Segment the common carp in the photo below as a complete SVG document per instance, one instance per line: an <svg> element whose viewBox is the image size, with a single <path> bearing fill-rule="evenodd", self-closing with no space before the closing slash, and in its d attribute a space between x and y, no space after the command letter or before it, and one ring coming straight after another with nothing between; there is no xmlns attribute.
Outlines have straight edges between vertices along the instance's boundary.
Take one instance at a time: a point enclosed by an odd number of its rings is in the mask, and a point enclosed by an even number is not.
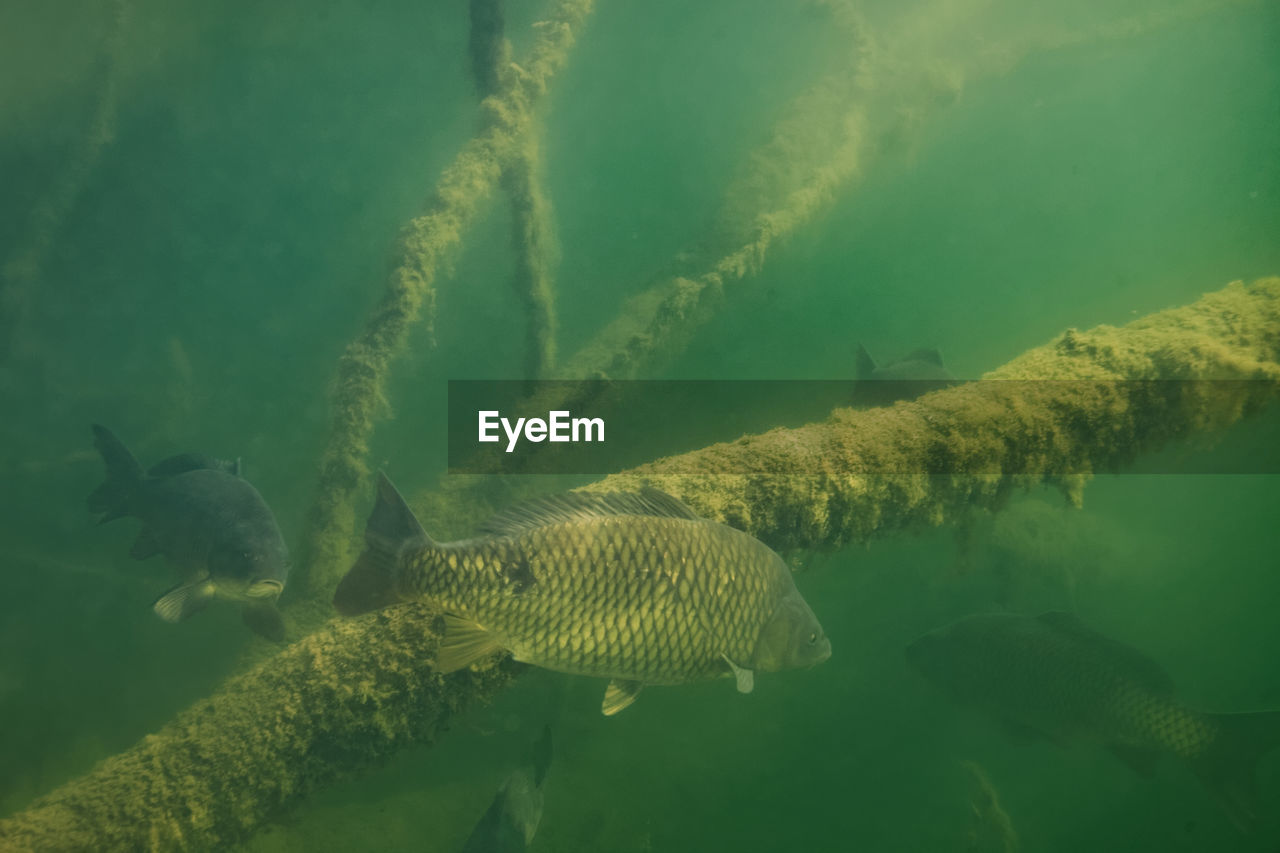
<svg viewBox="0 0 1280 853"><path fill-rule="evenodd" d="M645 685L673 685L733 674L740 692L752 690L755 672L813 666L830 656L830 644L816 617L795 586L790 569L773 551L751 535L699 517L678 500L651 488L637 494L567 494L522 504L491 518L477 538L441 544L430 539L390 481L380 474L377 501L365 529L366 548L340 584L333 602L341 613L352 615L408 599L428 599L443 610L445 630L434 664L438 672L454 671L503 649L517 660L561 672L611 678L601 710L612 715L631 704Z"/></svg>
<svg viewBox="0 0 1280 853"><path fill-rule="evenodd" d="M239 465L196 453L186 453L163 460L145 472L131 452L106 427L94 425L95 444L105 462L108 478L86 501L91 512L101 513L100 524L131 515L144 523L129 553L139 560L159 554L184 573L184 579L154 602L153 611L164 620L179 623L218 598L244 603L244 621L257 633L276 642L284 639L284 624L274 603L286 584L290 561L288 551L272 512L257 490L239 475Z"/></svg>
<svg viewBox="0 0 1280 853"><path fill-rule="evenodd" d="M959 699L975 705L1008 724L1059 743L1082 740L1101 744L1144 775L1161 754L1172 754L1187 762L1240 828L1245 829L1255 820L1255 764L1259 756L1280 742L1280 712L1208 713L1190 709L1177 702L1172 681L1159 665L1138 651L1098 633L1067 612L1048 612L1035 617L1011 614L983 614L966 617L915 639L906 650L911 665Z"/></svg>

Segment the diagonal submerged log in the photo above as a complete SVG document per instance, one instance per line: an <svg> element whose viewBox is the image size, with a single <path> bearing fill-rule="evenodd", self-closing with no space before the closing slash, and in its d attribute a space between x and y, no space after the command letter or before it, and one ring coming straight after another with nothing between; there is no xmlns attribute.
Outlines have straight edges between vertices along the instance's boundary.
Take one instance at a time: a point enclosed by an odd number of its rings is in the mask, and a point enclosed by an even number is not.
<svg viewBox="0 0 1280 853"><path fill-rule="evenodd" d="M1216 434L1259 409L1280 390L1280 277L1244 284L1236 282L1187 306L1163 311L1121 327L1068 332L986 376L990 379L1027 380L1242 379L1262 381L1181 384L1177 393L1151 393L1152 383L1113 381L980 383L953 388L888 409L834 412L826 422L744 438L607 478L591 488L626 489L652 482L680 496L705 515L735 524L781 547L828 548L884 535L913 523L941 523L968 506L996 506L1010 486L1049 478L1034 469L1090 471L1157 449L1171 441ZM408 603L354 620L336 620L198 702L167 727L0 823L0 848L6 851L211 849L244 839L293 803L337 778L369 768L409 743L431 742L456 711L493 696L516 672L509 661L484 671L439 676L428 666L436 647L431 608ZM953 455L948 464L991 463L993 473L976 476L924 474L940 449ZM872 456L879 471L887 464L918 473L889 476L865 473ZM698 470L730 471L734 465L760 473L705 475ZM1072 474L1067 483L1078 490L1087 474ZM782 477L766 470L776 464L791 472Z"/></svg>
<svg viewBox="0 0 1280 853"><path fill-rule="evenodd" d="M336 620L243 675L230 679L212 696L194 704L158 733L146 737L131 749L102 762L94 771L64 786L0 829L0 849L42 851L175 850L223 849L250 836L274 814L342 776L376 764L410 743L431 743L462 704L488 697L509 680L517 665L509 662L486 671L439 676L422 663L436 651L430 607L411 603L354 620Z"/></svg>
<svg viewBox="0 0 1280 853"><path fill-rule="evenodd" d="M1219 433L1247 414L1254 414L1280 390L1280 278L1270 277L1246 286L1238 281L1189 305L1152 314L1122 327L1101 326L1086 332L1071 330L984 376L985 381L940 391L913 402L871 410L838 409L824 422L745 438L653 463L608 478L588 488L614 492L653 485L679 497L699 512L750 532L778 549L829 548L868 540L916 523L940 525L975 507L998 508L1012 487L1043 482L1055 483L1077 504L1091 472L1114 470L1173 441ZM1165 380L1253 380L1170 382Z"/></svg>

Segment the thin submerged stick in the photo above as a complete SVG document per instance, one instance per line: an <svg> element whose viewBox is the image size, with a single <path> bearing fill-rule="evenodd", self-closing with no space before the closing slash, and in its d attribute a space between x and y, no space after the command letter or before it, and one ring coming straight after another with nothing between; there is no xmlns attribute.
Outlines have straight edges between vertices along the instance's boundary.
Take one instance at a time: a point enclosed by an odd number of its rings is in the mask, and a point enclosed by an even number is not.
<svg viewBox="0 0 1280 853"><path fill-rule="evenodd" d="M88 128L59 174L32 210L18 252L0 267L0 366L14 357L21 346L22 326L61 227L101 159L103 150L114 140L124 39L130 13L128 0L114 0L111 4L111 23L102 48L101 71L96 80L97 94Z"/></svg>
<svg viewBox="0 0 1280 853"><path fill-rule="evenodd" d="M529 62L506 77L501 91L482 102L483 129L465 145L437 183L429 211L411 221L402 233L399 263L392 272L383 299L341 357L334 385L332 430L320 464L320 475L305 534L302 586L311 599L325 598L346 566L355 536L354 493L368 480L367 453L377 414L384 405L384 390L392 361L410 328L425 308L429 316L433 308L435 276L446 256L460 246L463 231L473 222L482 203L496 186L504 167L521 151L533 123L533 107L556 72L565 65L576 34L593 8L593 0L559 0L548 20L541 23Z"/></svg>
<svg viewBox="0 0 1280 853"><path fill-rule="evenodd" d="M543 186L538 127L530 130L503 170L501 184L511 203L513 245L515 252L515 267L512 284L526 316L524 376L529 379L547 378L550 374L556 355L556 316L552 273L556 252L551 206ZM503 80L512 73L510 45L504 37L504 19L502 0L470 0L470 49L473 77L479 94L484 98L499 91Z"/></svg>
<svg viewBox="0 0 1280 853"><path fill-rule="evenodd" d="M682 261L683 274L666 277L627 300L617 316L555 370L559 379L650 378L666 363L678 357L696 333L722 306L727 289L758 274L769 257L791 236L829 210L832 202L900 153L915 148L929 119L957 102L967 84L1010 72L1033 53L1143 36L1232 6L1251 5L1258 0L1194 0L1085 27L1039 22L1037 17L1002 41L983 32L983 13L999 24L1004 7L990 0L887 6L892 20L873 29L854 0L811 0L826 12L848 46L833 69L790 103L766 143L750 154L725 194L717 219L701 246ZM975 35L968 40L955 37L967 28Z"/></svg>

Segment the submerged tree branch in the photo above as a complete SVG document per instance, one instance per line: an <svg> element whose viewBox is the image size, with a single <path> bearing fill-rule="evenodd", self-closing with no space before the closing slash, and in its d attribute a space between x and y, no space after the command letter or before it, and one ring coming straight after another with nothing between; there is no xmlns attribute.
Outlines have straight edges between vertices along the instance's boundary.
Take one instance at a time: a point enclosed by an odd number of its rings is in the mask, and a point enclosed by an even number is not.
<svg viewBox="0 0 1280 853"><path fill-rule="evenodd" d="M97 91L91 118L86 132L76 145L60 173L32 210L18 251L0 267L0 366L14 357L25 316L40 283L40 277L51 254L59 231L102 157L103 151L114 140L124 43L130 15L128 0L114 0L110 5L111 23L104 44L100 72L96 78Z"/></svg>
<svg viewBox="0 0 1280 853"><path fill-rule="evenodd" d="M1047 481L1057 485L1077 504L1092 472L1118 469L1139 455L1200 434L1216 434L1271 400L1280 389L1280 278L1271 277L1246 286L1238 281L1185 307L1158 312L1119 328L1104 325L1085 332L1073 330L986 375L983 382L963 385L890 407L865 410L836 409L826 421L796 429L780 429L662 460L602 480L589 489L615 491L654 485L680 498L701 513L747 531L779 549L834 547L870 540L914 524L938 525L955 519L972 507L998 508L1013 488ZM1252 382L1137 382L1131 380L1196 380L1263 380Z"/></svg>
<svg viewBox="0 0 1280 853"><path fill-rule="evenodd" d="M521 152L533 121L533 106L555 73L565 65L576 34L592 9L593 0L559 0L550 19L540 25L538 39L524 68L504 76L502 90L483 101L484 128L468 142L441 177L429 212L411 221L402 235L399 265L393 270L383 299L340 359L334 390L332 431L321 461L319 481L308 521L299 585L312 597L326 597L345 567L355 527L354 495L367 480L367 446L384 399L384 389L395 354L422 309L432 310L435 274L447 255L460 245L463 231L473 222L481 204L495 188L504 167Z"/></svg>

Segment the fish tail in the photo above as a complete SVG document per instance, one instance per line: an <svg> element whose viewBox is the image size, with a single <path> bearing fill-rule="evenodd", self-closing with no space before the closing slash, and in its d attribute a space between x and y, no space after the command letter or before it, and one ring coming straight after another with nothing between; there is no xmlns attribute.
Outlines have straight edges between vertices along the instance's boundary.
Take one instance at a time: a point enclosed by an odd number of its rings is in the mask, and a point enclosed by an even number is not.
<svg viewBox="0 0 1280 853"><path fill-rule="evenodd" d="M1257 818L1256 764L1263 755L1280 745L1280 711L1214 714L1206 715L1215 723L1219 733L1207 750L1191 760L1192 767L1202 782L1217 798L1232 821L1241 831L1249 832Z"/></svg>
<svg viewBox="0 0 1280 853"><path fill-rule="evenodd" d="M104 514L98 523L104 523L130 514L132 502L144 475L142 467L123 443L107 428L98 424L93 424L94 442L105 463L107 476L106 481L89 495L86 501L89 511Z"/></svg>
<svg viewBox="0 0 1280 853"><path fill-rule="evenodd" d="M334 607L343 615L355 615L388 606L400 600L399 586L403 565L402 556L409 550L435 546L413 514L404 499L385 475L379 472L377 500L365 526L365 549L340 582L333 598Z"/></svg>

